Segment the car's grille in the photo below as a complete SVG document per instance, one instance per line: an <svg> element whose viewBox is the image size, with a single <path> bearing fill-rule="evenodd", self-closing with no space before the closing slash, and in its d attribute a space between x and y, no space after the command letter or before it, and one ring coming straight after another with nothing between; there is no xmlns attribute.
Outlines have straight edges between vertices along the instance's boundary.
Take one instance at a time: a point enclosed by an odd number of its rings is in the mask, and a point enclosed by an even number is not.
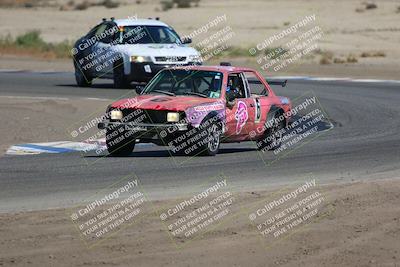
<svg viewBox="0 0 400 267"><path fill-rule="evenodd" d="M126 122L144 123L155 124L163 124L167 123L167 113L171 111L157 110L146 110L140 109L142 110L124 109L123 112L124 118L127 118ZM184 114L183 112L180 117L183 118Z"/></svg>
<svg viewBox="0 0 400 267"><path fill-rule="evenodd" d="M182 62L186 61L186 57L180 56L164 56L160 57L155 57L155 61L158 62Z"/></svg>

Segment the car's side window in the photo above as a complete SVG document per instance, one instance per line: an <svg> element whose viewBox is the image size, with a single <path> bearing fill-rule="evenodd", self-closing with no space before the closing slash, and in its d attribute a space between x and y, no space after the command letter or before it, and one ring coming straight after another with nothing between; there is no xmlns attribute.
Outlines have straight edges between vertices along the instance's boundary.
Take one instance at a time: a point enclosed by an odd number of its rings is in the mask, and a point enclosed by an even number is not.
<svg viewBox="0 0 400 267"><path fill-rule="evenodd" d="M101 34L103 34L106 30L108 26L107 24L101 24L97 29L95 33L95 36L101 36Z"/></svg>
<svg viewBox="0 0 400 267"><path fill-rule="evenodd" d="M87 33L86 38L90 38L94 36L96 32L101 25L102 24L98 25L97 25L93 28Z"/></svg>
<svg viewBox="0 0 400 267"><path fill-rule="evenodd" d="M115 40L116 36L116 33L112 33L111 29L115 26L114 24L110 23L104 23L99 25L98 25L94 32L93 36L98 36L97 40L98 40L103 43L110 43ZM106 32L107 32L107 34L103 34Z"/></svg>
<svg viewBox="0 0 400 267"><path fill-rule="evenodd" d="M240 76L242 80L245 96L246 98L250 97L251 93L250 92L249 86L247 80L247 78L246 78L244 73L240 73Z"/></svg>
<svg viewBox="0 0 400 267"><path fill-rule="evenodd" d="M234 93L236 99L237 98L245 98L247 97L246 90L246 86L243 80L243 75L242 77L241 73L233 73L235 74L230 74L228 77L228 81L226 91L227 93L230 92Z"/></svg>
<svg viewBox="0 0 400 267"><path fill-rule="evenodd" d="M112 31L112 28L117 26L115 25L117 24L112 23L108 23L110 24L107 24L106 32L107 30L109 34L107 34L105 38L104 37L102 41L105 43L110 43L117 39L118 37L118 33L114 31Z"/></svg>
<svg viewBox="0 0 400 267"><path fill-rule="evenodd" d="M269 91L268 90L255 74L254 72L244 72L244 73L250 92L251 95L268 95Z"/></svg>

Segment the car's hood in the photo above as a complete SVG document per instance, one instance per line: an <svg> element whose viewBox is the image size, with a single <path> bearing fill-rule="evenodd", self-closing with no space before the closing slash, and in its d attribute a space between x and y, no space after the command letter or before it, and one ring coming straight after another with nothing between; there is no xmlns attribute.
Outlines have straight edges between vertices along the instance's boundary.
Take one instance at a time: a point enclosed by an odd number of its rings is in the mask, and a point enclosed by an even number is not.
<svg viewBox="0 0 400 267"><path fill-rule="evenodd" d="M112 106L114 108L126 109L124 108L135 109L158 110L183 111L186 111L188 108L200 106L218 102L218 99L205 98L193 96L175 96L159 95L148 94L144 95L140 95L136 97L127 99L123 99L113 103Z"/></svg>
<svg viewBox="0 0 400 267"><path fill-rule="evenodd" d="M150 56L154 57L159 56L185 56L187 57L191 55L199 55L198 51L191 47L183 45L171 44L135 44L131 45L119 45L115 46L116 49L125 53L129 56Z"/></svg>

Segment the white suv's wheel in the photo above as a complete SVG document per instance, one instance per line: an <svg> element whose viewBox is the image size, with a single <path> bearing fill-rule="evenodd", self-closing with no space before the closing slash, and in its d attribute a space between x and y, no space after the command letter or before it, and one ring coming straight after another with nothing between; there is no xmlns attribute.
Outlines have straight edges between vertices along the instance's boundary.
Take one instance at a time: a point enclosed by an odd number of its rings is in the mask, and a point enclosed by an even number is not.
<svg viewBox="0 0 400 267"><path fill-rule="evenodd" d="M117 63L114 68L113 73L114 87L117 88L122 88L120 89L128 88L130 84L124 72L124 68L123 63Z"/></svg>
<svg viewBox="0 0 400 267"><path fill-rule="evenodd" d="M75 71L75 76L76 82L79 87L90 87L92 83L92 78L87 75L85 75L82 71L77 65L78 64L74 63Z"/></svg>

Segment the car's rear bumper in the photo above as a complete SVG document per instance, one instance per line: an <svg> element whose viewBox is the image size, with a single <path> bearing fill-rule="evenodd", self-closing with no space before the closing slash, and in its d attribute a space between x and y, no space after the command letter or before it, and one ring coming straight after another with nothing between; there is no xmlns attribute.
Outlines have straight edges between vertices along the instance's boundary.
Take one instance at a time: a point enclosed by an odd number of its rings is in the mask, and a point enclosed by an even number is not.
<svg viewBox="0 0 400 267"><path fill-rule="evenodd" d="M128 78L130 81L141 82L147 82L151 80L160 70L170 67L179 66L183 66L198 65L200 65L196 63L180 64L179 65L173 64L155 64L151 62L145 62L141 63L133 62L131 64L131 71L129 76L128 74Z"/></svg>

